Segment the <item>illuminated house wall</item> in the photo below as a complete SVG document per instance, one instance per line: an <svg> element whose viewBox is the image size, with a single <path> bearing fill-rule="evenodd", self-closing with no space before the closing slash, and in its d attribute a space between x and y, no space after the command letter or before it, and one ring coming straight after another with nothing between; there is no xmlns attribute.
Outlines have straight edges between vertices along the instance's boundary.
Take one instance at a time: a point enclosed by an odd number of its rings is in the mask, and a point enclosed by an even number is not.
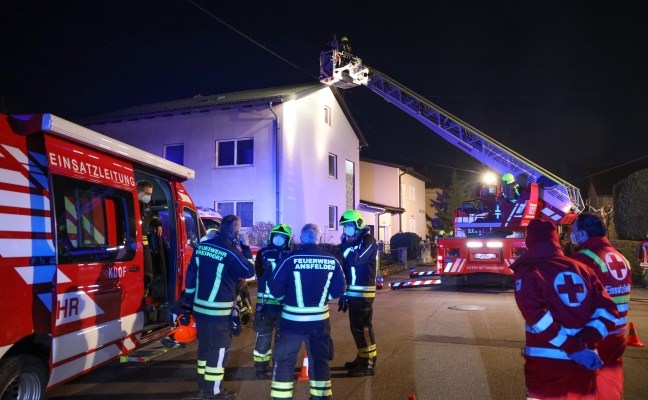
<svg viewBox="0 0 648 400"><path fill-rule="evenodd" d="M87 127L143 149L161 157L165 157L165 146L184 144L184 165L196 171L196 180L184 182L196 205L216 208L217 203L252 203L253 222L266 221L287 223L294 229L298 240L300 228L307 222L317 223L323 229L329 225L329 206L337 206L340 214L344 211L348 198L357 205L359 197L358 170L360 145L366 145L358 129L347 120L348 112L335 91L325 85L317 83L201 97L179 101L142 106L90 118L79 122ZM217 166L217 142L252 139L254 144L253 165ZM344 170L347 159L356 166L352 193L348 196ZM337 156L338 178L329 178L329 153ZM332 234L337 242L340 234L336 231Z"/></svg>
<svg viewBox="0 0 648 400"><path fill-rule="evenodd" d="M360 164L361 187L360 196L361 200L359 209L365 218L368 225L373 225L376 238L387 241L397 232L414 232L422 238L426 238L425 197L425 184L427 178L403 166L372 160L363 160ZM400 182L402 186L401 197L399 202L399 177L401 173Z"/></svg>

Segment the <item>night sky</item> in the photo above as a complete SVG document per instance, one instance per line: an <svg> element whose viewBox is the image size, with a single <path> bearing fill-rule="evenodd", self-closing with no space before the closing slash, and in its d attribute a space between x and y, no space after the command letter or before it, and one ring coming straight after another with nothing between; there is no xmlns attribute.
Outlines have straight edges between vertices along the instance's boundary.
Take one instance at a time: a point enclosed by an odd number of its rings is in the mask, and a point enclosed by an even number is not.
<svg viewBox="0 0 648 400"><path fill-rule="evenodd" d="M355 56L522 155L575 185L585 187L588 164L624 162L647 156L648 98L648 1L492 1L386 2L375 2L245 1L172 0L1 1L0 112L11 114L49 112L71 120L138 105L214 94L317 81L318 55L331 33L349 37ZM361 156L415 167L417 171L446 179L452 169L482 171L481 166L419 123L364 87L347 90L345 97L370 146L362 150ZM476 174L461 172L463 180L476 179Z"/></svg>

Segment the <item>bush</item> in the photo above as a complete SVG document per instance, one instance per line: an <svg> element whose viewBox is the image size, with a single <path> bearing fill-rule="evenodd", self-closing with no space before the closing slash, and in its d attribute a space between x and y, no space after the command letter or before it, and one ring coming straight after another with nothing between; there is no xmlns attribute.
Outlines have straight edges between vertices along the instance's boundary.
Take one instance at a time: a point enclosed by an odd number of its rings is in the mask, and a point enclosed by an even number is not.
<svg viewBox="0 0 648 400"><path fill-rule="evenodd" d="M638 285L643 285L643 272L640 266L638 257L639 253L639 248L641 241L619 240L610 239L610 243L630 262L633 276L632 280L633 284Z"/></svg>
<svg viewBox="0 0 648 400"><path fill-rule="evenodd" d="M620 239L631 240L641 240L646 237L648 222L648 203L646 200L648 197L648 169L645 169L632 174L615 188L615 209L613 215L617 233Z"/></svg>
<svg viewBox="0 0 648 400"><path fill-rule="evenodd" d="M417 234L409 232L395 234L390 240L390 246L392 255L398 256L397 248L407 247L407 260L414 260L420 258L420 244L421 238Z"/></svg>
<svg viewBox="0 0 648 400"><path fill-rule="evenodd" d="M250 244L256 246L260 247L264 247L267 245L269 236L271 231L275 224L271 222L267 221L261 221L254 224L253 227L248 230L247 234Z"/></svg>

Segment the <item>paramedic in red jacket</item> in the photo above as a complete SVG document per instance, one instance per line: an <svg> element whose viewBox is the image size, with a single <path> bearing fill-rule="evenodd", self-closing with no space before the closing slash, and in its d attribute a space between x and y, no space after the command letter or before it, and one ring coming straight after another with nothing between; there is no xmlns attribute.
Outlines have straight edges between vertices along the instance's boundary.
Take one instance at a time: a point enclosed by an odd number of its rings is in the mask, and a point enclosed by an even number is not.
<svg viewBox="0 0 648 400"><path fill-rule="evenodd" d="M604 365L599 372L597 379L597 400L620 399L623 392L624 377L622 366L622 359L626 344L626 324L632 276L628 261L611 245L606 236L606 228L604 223L596 214L584 213L578 216L572 227L571 239L576 252L572 257L586 265L595 273L615 303L620 317L615 327L603 341L597 345L597 351Z"/></svg>
<svg viewBox="0 0 648 400"><path fill-rule="evenodd" d="M594 274L585 266L564 256L558 239L556 227L552 222L535 219L528 224L526 239L527 252L511 266L514 272L516 302L526 323L525 378L528 398L539 399L595 399L596 379L596 370L602 366L601 360L592 349L614 329L618 316L616 306Z"/></svg>

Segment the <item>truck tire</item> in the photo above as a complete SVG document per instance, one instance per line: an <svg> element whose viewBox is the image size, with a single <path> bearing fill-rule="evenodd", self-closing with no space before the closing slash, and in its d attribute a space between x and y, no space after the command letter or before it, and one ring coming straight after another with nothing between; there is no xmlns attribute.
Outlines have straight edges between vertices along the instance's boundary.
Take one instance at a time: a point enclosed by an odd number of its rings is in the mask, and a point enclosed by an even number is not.
<svg viewBox="0 0 648 400"><path fill-rule="evenodd" d="M48 369L44 362L35 356L27 355L20 355L10 357L0 365L0 400L33 400L46 399L45 389L47 384Z"/></svg>

